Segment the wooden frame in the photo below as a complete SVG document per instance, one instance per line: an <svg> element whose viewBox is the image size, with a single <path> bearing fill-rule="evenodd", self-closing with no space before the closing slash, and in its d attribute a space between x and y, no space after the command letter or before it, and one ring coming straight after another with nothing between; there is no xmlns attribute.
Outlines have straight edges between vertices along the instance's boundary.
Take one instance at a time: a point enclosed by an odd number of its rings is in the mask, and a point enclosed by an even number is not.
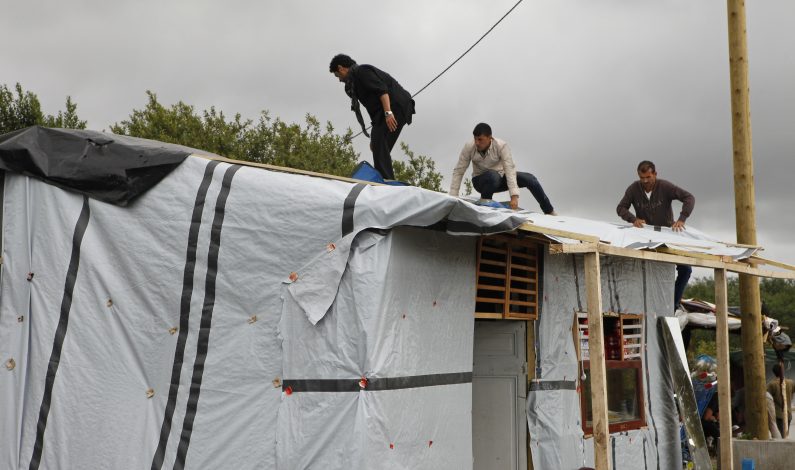
<svg viewBox="0 0 795 470"><path fill-rule="evenodd" d="M643 366L641 360L631 360L627 361L619 360L605 360L606 371L614 370L627 369L635 370L635 392L636 405L638 408L638 419L608 424L608 429L610 433L615 433L638 429L646 426L645 407L643 384ZM590 397L584 391L584 383L580 392L581 420L583 431L586 435L591 435L593 431L593 426L587 426L587 407ZM590 372L590 361L583 361L583 369ZM607 398L609 399L609 389Z"/></svg>
<svg viewBox="0 0 795 470"><path fill-rule="evenodd" d="M477 288L475 318L534 320L538 318L539 266L539 244L534 241L507 235L493 235L479 238L477 249Z"/></svg>

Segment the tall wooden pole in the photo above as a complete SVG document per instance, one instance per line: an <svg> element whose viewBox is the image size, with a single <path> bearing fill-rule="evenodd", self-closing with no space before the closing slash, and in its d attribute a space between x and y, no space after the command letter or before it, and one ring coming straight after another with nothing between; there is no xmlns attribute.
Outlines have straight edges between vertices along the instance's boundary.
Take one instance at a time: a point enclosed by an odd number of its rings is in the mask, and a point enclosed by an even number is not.
<svg viewBox="0 0 795 470"><path fill-rule="evenodd" d="M728 304L726 274L726 269L714 269L716 315L716 332L718 375L718 392L720 432L720 450L719 461L721 470L733 470L731 405L730 384L730 368L728 324Z"/></svg>
<svg viewBox="0 0 795 470"><path fill-rule="evenodd" d="M594 453L595 469L600 470L611 470L608 451L609 429L606 382L606 367L605 363L600 268L599 253L585 253L585 277L587 297L590 371L591 401L594 447Z"/></svg>
<svg viewBox="0 0 795 470"><path fill-rule="evenodd" d="M743 0L727 0L732 122L736 229L738 243L756 245L755 206L749 94L745 4ZM765 393L765 370L761 326L761 305L758 278L740 273L739 282L742 317L742 335L744 380L746 405L745 409L746 429L754 438L769 439Z"/></svg>

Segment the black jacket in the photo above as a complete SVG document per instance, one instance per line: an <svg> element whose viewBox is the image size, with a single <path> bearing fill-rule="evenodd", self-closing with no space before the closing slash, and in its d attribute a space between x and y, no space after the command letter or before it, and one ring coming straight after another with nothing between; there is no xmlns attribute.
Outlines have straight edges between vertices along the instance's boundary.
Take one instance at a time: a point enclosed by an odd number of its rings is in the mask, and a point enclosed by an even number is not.
<svg viewBox="0 0 795 470"><path fill-rule="evenodd" d="M363 64L351 68L349 78L354 92L369 114L374 126L384 122L384 111L379 97L385 93L389 93L391 110L400 123L412 124L412 116L415 112L415 104L409 93L389 74L371 65ZM345 87L350 97L351 92L350 87Z"/></svg>

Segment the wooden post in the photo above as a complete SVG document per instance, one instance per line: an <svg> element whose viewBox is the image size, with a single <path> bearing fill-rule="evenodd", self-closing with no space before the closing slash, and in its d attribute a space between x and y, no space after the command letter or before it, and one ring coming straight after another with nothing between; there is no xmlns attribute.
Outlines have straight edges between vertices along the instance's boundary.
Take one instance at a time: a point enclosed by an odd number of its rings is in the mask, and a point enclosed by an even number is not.
<svg viewBox="0 0 795 470"><path fill-rule="evenodd" d="M753 160L752 155L746 31L746 18L744 0L727 0L732 124L734 183L737 243L757 245L756 235ZM761 326L761 305L758 278L741 274L739 278L740 301L742 313L742 338L744 381L746 406L746 428L756 439L769 439L765 393L765 368Z"/></svg>
<svg viewBox="0 0 795 470"><path fill-rule="evenodd" d="M718 389L720 432L720 453L719 457L720 465L721 470L733 470L732 433L730 379L730 367L728 325L728 305L726 275L726 269L714 269L716 312L716 331L718 374Z"/></svg>
<svg viewBox="0 0 795 470"><path fill-rule="evenodd" d="M535 333L536 320L526 322L526 350L527 372L527 379L526 390L530 389L531 382L535 379L536 369ZM526 442L527 450L526 456L527 458L527 470L534 470L532 459L531 442L531 436L528 430Z"/></svg>
<svg viewBox="0 0 795 470"><path fill-rule="evenodd" d="M608 453L609 433L606 381L606 369L605 365L601 286L599 252L585 253L585 277L587 296L590 373L591 397L593 424L594 454L595 468L599 470L609 470L611 466Z"/></svg>

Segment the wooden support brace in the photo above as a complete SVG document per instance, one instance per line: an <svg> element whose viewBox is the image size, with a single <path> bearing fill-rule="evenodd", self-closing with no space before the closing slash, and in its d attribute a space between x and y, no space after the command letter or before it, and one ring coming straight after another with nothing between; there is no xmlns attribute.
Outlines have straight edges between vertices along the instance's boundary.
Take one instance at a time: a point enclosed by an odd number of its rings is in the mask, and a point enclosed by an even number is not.
<svg viewBox="0 0 795 470"><path fill-rule="evenodd" d="M602 302L599 253L586 253L585 258L585 277L587 298L589 341L591 397L593 422L594 456L596 470L609 470L611 466L608 450L609 436L609 424L606 383L606 369L604 351L604 340L602 312Z"/></svg>
<svg viewBox="0 0 795 470"><path fill-rule="evenodd" d="M726 275L726 269L714 269L716 312L716 332L718 372L718 389L720 432L720 469L730 470L733 468L732 455L732 430L730 384L730 368L728 322L728 305Z"/></svg>

